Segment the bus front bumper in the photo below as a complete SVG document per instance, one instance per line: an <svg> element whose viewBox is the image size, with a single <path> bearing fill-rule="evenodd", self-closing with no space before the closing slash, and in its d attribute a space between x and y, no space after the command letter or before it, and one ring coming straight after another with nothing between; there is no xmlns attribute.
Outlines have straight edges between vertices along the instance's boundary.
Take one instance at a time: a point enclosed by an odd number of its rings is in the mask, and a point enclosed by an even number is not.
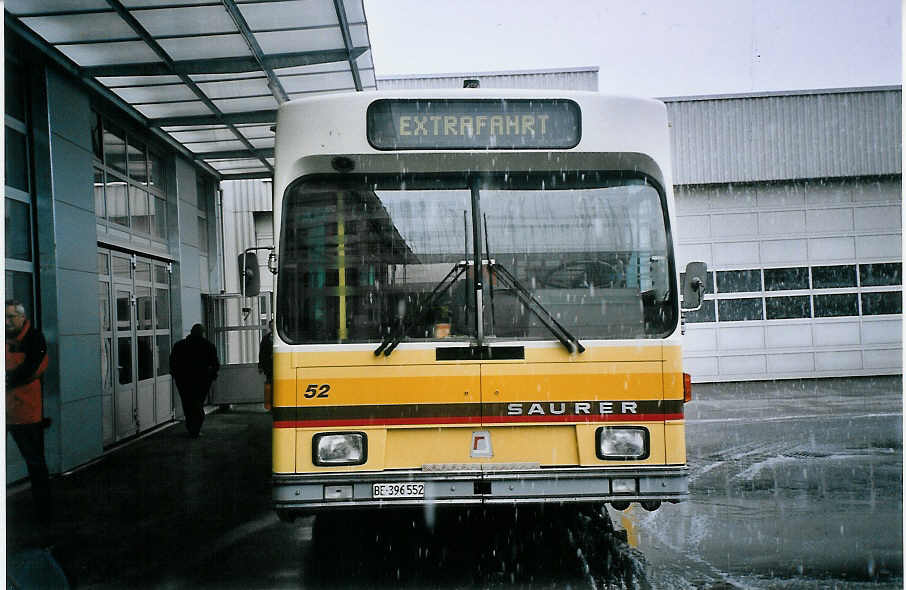
<svg viewBox="0 0 906 590"><path fill-rule="evenodd" d="M688 468L684 466L656 467L559 468L541 468L506 470L487 470L471 465L470 469L461 471L409 470L325 474L273 474L273 498L275 511L284 516L347 508L413 506L432 504L456 505L587 502L591 503L659 501L664 502L680 502L688 497ZM385 496L400 491L398 496Z"/></svg>

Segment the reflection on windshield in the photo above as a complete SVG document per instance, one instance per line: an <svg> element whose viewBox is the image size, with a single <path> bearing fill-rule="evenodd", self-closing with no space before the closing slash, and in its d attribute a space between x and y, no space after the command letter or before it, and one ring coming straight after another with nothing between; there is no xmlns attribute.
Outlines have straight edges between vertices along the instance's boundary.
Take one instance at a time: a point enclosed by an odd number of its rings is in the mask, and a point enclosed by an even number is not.
<svg viewBox="0 0 906 590"><path fill-rule="evenodd" d="M380 342L398 333L402 339L467 340L475 336L474 265L469 265L440 294L434 290L458 263L473 260L470 178L423 179L398 176L341 185L314 182L295 185L288 193L284 207L278 290L279 330L288 341L297 343ZM674 328L676 303L668 288L670 272L662 201L656 189L642 180L584 173L571 178L561 174L480 178L483 274L482 325L485 336L505 340L552 340L552 334L506 282L487 269L489 258L504 267L564 328L580 339L659 338Z"/></svg>

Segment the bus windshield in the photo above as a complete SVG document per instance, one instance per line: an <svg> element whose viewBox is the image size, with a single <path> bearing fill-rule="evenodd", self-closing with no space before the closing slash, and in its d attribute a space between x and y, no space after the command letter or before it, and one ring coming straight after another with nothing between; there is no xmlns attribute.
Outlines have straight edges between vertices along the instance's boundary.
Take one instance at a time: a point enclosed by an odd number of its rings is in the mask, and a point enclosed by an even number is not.
<svg viewBox="0 0 906 590"><path fill-rule="evenodd" d="M482 271L482 333L488 341L552 340L553 336L509 281L500 280L497 264L566 329L580 339L660 338L674 330L677 314L676 294L671 292L672 258L668 243L664 194L644 176L597 172L424 176L406 175L366 176L340 181L335 177L308 178L291 186L284 199L277 300L278 328L283 339L296 344L378 342L397 331L403 341L471 340L476 334L472 196L476 189L479 203Z"/></svg>

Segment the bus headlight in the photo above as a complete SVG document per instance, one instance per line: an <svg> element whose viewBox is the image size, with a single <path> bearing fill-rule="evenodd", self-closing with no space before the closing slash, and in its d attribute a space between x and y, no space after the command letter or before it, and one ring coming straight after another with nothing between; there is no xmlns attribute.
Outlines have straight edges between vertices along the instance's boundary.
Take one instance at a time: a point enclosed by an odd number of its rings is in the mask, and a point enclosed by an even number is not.
<svg viewBox="0 0 906 590"><path fill-rule="evenodd" d="M596 449L598 458L604 460L641 460L649 457L649 434L647 428L639 427L606 426L596 429Z"/></svg>
<svg viewBox="0 0 906 590"><path fill-rule="evenodd" d="M315 465L322 466L355 465L366 463L367 457L367 439L364 432L333 432L331 433L322 433L314 435L312 449L312 460Z"/></svg>

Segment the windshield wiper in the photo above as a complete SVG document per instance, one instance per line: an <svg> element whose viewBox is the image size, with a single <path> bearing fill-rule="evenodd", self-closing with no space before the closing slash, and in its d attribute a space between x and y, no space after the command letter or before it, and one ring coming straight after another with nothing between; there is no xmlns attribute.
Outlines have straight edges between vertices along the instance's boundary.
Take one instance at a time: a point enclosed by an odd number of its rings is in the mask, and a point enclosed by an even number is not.
<svg viewBox="0 0 906 590"><path fill-rule="evenodd" d="M462 261L455 264L441 281L435 286L427 300L420 308L419 312L412 318L402 322L402 327L397 330L391 329L390 333L383 339L379 347L374 350L374 355L379 357L381 353L388 357L399 344L401 340L408 332L412 325L421 323L425 317L433 308L434 302L447 291L464 272L468 266L468 262Z"/></svg>
<svg viewBox="0 0 906 590"><path fill-rule="evenodd" d="M518 298L538 319L562 343L569 353L583 353L586 349L577 338L558 322L546 308L525 288L513 274L502 265L492 260L488 260L489 271L508 284Z"/></svg>

